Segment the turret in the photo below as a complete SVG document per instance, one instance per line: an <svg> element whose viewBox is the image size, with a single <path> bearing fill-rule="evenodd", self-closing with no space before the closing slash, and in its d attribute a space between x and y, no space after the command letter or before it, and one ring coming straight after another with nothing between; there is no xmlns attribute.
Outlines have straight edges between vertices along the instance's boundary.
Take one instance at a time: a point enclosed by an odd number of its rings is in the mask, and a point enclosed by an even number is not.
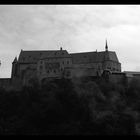
<svg viewBox="0 0 140 140"><path fill-rule="evenodd" d="M11 76L12 78L16 76L17 74L17 66L18 60L17 62L17 57L15 57L14 61L12 63L12 75Z"/></svg>

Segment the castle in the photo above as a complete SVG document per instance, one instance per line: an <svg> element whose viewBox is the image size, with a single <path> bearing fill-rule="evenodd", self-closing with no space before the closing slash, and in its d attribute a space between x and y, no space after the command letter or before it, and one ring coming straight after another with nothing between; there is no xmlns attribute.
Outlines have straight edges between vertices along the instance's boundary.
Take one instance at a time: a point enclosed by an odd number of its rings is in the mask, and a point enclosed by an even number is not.
<svg viewBox="0 0 140 140"><path fill-rule="evenodd" d="M105 51L98 52L96 51L92 52L72 53L68 53L67 50L63 50L61 46L60 50L30 51L21 50L21 51L17 60L17 56L12 63L12 71L11 78L12 82L16 83L16 82L21 85L29 85L31 80L33 79L37 79L40 83L44 82L45 79L56 78L54 79L59 78L58 79L63 77L66 78L71 78L85 76L90 76L94 77L97 76L101 76L104 71L107 70L111 72L121 72L121 64L118 59L116 53L113 51L109 51L108 49L107 40L105 46Z"/></svg>

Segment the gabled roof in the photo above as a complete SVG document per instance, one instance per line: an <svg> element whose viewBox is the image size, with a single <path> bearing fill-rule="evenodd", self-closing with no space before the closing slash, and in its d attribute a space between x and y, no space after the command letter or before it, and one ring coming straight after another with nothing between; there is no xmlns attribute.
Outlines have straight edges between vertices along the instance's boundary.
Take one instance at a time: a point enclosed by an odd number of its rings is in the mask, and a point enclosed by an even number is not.
<svg viewBox="0 0 140 140"><path fill-rule="evenodd" d="M119 62L119 61L115 52L109 51L108 50L109 54L108 52L109 56L109 59L113 61Z"/></svg>
<svg viewBox="0 0 140 140"><path fill-rule="evenodd" d="M38 51L21 51L19 57L18 62L23 63L35 63L40 59L42 59L50 57L70 57L70 56L66 50L53 50L45 51L42 50Z"/></svg>
<svg viewBox="0 0 140 140"><path fill-rule="evenodd" d="M69 54L66 50L53 50L45 51L41 50L37 51L23 51L23 49L20 53L18 60L18 62L23 63L36 63L38 60L48 58L68 57L72 57L73 64L74 63L89 63L102 62L106 60L110 60L116 62L118 62L119 63L116 53L112 51L93 52L87 52L77 53L73 53Z"/></svg>
<svg viewBox="0 0 140 140"><path fill-rule="evenodd" d="M110 60L112 61L119 62L117 56L115 52L108 51L105 51L101 52L88 52L76 53L72 53L70 54L72 58L74 64L75 63L88 63L92 62L90 63L98 62L102 62L106 60Z"/></svg>

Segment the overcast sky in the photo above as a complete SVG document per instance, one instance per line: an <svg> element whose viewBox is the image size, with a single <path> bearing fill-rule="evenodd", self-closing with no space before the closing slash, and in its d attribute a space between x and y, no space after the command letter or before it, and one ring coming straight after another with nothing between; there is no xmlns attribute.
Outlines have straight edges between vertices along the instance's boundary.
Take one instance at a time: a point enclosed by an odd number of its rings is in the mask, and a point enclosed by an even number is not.
<svg viewBox="0 0 140 140"><path fill-rule="evenodd" d="M69 53L74 52L78 52L95 51L97 48L97 51L104 51L105 45L105 39L107 38L110 51L116 51L118 58L122 65L122 71L127 70L140 71L140 6L122 5L82 5L24 5L5 5L1 5L0 8L0 59L2 63L1 68L0 74L0 78L9 77L11 76L11 72L12 62L15 56L19 56L21 49L26 50L56 50L62 47L68 51Z"/></svg>

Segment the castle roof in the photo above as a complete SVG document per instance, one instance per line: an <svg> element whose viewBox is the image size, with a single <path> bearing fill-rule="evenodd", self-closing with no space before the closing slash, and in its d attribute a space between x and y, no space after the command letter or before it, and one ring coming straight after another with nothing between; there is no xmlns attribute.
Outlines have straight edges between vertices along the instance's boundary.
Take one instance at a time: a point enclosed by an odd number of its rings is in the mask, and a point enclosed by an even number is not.
<svg viewBox="0 0 140 140"><path fill-rule="evenodd" d="M114 51L110 51L94 52L88 52L74 53L70 53L70 54L65 50L53 50L45 51L41 50L37 51L23 51L23 49L20 53L18 60L18 62L23 63L36 63L38 60L48 58L54 58L67 57L71 57L73 62L73 63L77 64L82 63L95 63L102 62L106 60L108 60L116 62L120 63L119 62L116 54Z"/></svg>
<svg viewBox="0 0 140 140"><path fill-rule="evenodd" d="M14 63L18 62L17 61L17 57L16 56L13 62Z"/></svg>
<svg viewBox="0 0 140 140"><path fill-rule="evenodd" d="M57 57L55 58L62 57L70 57L70 56L66 50L53 50L45 51L41 50L39 51L21 51L19 57L18 62L23 63L36 63L39 59L43 59L53 57Z"/></svg>
<svg viewBox="0 0 140 140"><path fill-rule="evenodd" d="M119 62L117 56L115 52L111 51L105 51L101 52L88 52L76 53L72 53L70 54L72 58L74 64L75 63L87 63L92 62L90 63L98 62L102 62L106 60L115 61L115 62Z"/></svg>

